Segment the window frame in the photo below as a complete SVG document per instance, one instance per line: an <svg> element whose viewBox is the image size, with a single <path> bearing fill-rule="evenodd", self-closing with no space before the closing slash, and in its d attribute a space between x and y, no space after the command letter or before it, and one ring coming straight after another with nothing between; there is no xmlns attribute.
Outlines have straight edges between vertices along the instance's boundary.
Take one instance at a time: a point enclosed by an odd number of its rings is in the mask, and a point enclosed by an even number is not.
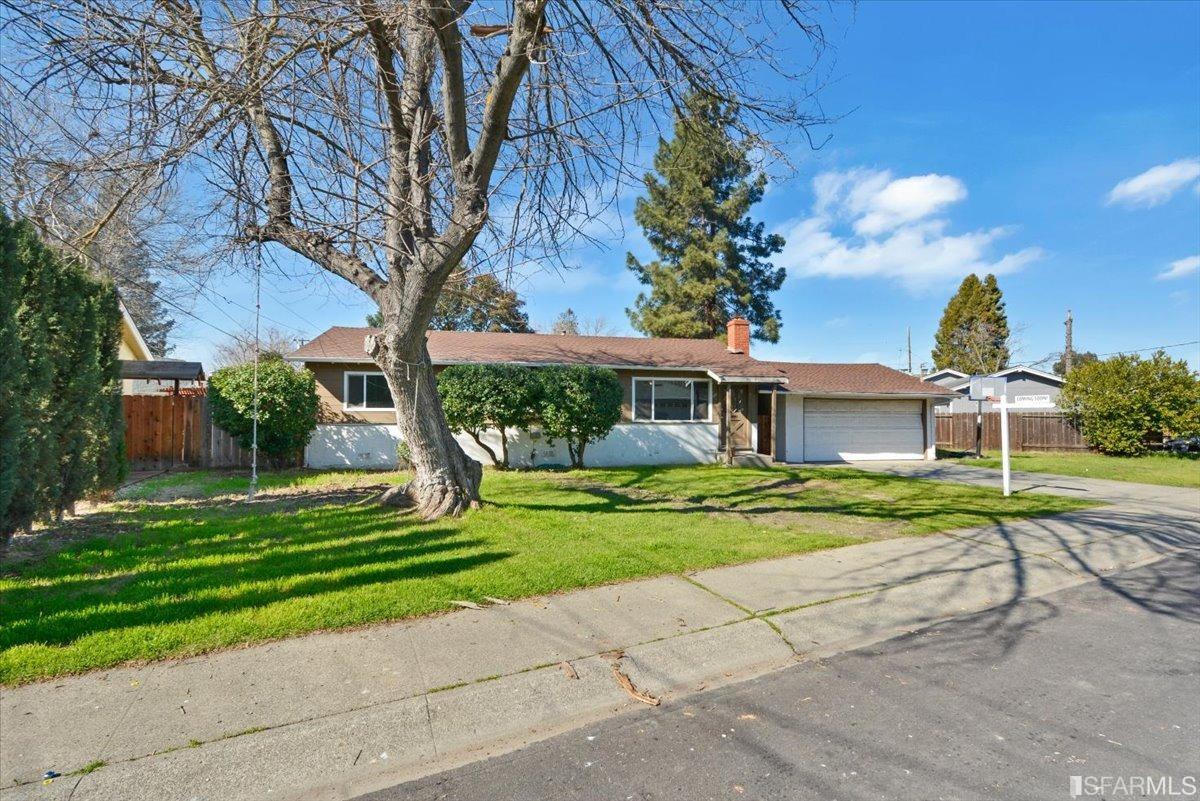
<svg viewBox="0 0 1200 801"><path fill-rule="evenodd" d="M632 376L631 381L630 411L631 415L631 421L637 422L668 424L712 423L714 399L711 378L687 377L641 376ZM655 392L654 381L676 381L688 383L689 387L690 409L688 420L658 420L655 416ZM637 410L637 382L649 382L651 394L650 403L650 417L639 417ZM695 386L697 382L703 382L707 385L708 393L708 403L707 418L695 419Z"/></svg>
<svg viewBox="0 0 1200 801"><path fill-rule="evenodd" d="M371 407L366 404L366 377L373 376L383 376L386 384L386 376L380 371L357 371L345 370L343 374L343 392L342 405L344 411L363 412L395 412L394 397L390 407ZM363 406L349 405L349 385L351 377L364 377ZM391 397L390 386L388 390Z"/></svg>

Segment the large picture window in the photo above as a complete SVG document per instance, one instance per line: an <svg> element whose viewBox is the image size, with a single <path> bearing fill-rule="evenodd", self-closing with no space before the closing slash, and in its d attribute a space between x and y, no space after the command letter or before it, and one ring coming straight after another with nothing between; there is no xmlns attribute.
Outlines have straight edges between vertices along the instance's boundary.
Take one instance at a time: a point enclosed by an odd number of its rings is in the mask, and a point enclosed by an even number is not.
<svg viewBox="0 0 1200 801"><path fill-rule="evenodd" d="M633 420L640 421L669 422L674 421L711 421L711 388L708 379L679 379L633 378Z"/></svg>
<svg viewBox="0 0 1200 801"><path fill-rule="evenodd" d="M345 372L344 377L344 408L348 410L394 410L394 403L385 376L381 373L361 372Z"/></svg>

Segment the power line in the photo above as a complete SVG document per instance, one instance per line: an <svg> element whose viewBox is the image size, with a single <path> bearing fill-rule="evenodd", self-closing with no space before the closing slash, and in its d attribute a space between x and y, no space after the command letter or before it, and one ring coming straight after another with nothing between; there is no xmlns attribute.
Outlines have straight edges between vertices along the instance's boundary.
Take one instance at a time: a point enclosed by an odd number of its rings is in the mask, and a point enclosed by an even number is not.
<svg viewBox="0 0 1200 801"><path fill-rule="evenodd" d="M1149 351L1154 351L1200 344L1200 340L1193 340L1193 341L1135 349L1123 350L1100 354L1097 356L1104 356L1119 355L1129 353L1137 353Z"/></svg>

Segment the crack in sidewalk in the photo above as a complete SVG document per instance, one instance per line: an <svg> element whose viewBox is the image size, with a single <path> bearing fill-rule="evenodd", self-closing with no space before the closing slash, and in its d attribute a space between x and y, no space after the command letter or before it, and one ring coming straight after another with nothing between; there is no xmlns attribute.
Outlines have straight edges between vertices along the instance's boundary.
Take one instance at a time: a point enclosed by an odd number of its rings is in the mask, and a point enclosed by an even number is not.
<svg viewBox="0 0 1200 801"><path fill-rule="evenodd" d="M712 589L690 576L685 574L680 577L688 583L708 593L748 616L742 620L759 620L768 626L784 643L792 651L793 655L798 656L802 654L786 636L780 627L766 615L757 612Z"/></svg>

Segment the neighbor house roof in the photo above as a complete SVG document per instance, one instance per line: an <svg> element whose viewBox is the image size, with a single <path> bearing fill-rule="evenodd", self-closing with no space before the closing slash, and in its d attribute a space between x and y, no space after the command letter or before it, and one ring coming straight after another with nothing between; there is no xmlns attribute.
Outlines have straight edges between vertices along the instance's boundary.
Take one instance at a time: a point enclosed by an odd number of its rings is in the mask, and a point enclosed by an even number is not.
<svg viewBox="0 0 1200 801"><path fill-rule="evenodd" d="M1061 386L1066 382L1062 376L1025 365L1016 365L1014 366L991 374L987 377L1007 377L1019 373L1024 373L1057 385ZM954 389L961 390L969 385L969 380L951 386Z"/></svg>
<svg viewBox="0 0 1200 801"><path fill-rule="evenodd" d="M428 348L432 362L439 365L499 362L535 366L569 364L582 364L626 368L691 370L704 371L721 380L783 382L784 376L778 368L739 353L730 352L723 342L713 339L690 339L582 336L511 333L429 331ZM289 355L289 361L314 362L364 362L370 360L364 351L364 337L379 329L359 327L333 327Z"/></svg>
<svg viewBox="0 0 1200 801"><path fill-rule="evenodd" d="M952 397L959 394L951 390L877 363L821 363L763 362L781 370L787 377L786 391L790 393L811 394L843 394L848 395L869 394L923 397L938 396Z"/></svg>
<svg viewBox="0 0 1200 801"><path fill-rule="evenodd" d="M968 374L951 368L944 368L921 376L921 380L929 382L934 382L946 377L959 378L969 378Z"/></svg>
<svg viewBox="0 0 1200 801"><path fill-rule="evenodd" d="M118 301L122 319L122 339L130 354L137 360L154 360L154 356L132 317L122 300L118 296Z"/></svg>

